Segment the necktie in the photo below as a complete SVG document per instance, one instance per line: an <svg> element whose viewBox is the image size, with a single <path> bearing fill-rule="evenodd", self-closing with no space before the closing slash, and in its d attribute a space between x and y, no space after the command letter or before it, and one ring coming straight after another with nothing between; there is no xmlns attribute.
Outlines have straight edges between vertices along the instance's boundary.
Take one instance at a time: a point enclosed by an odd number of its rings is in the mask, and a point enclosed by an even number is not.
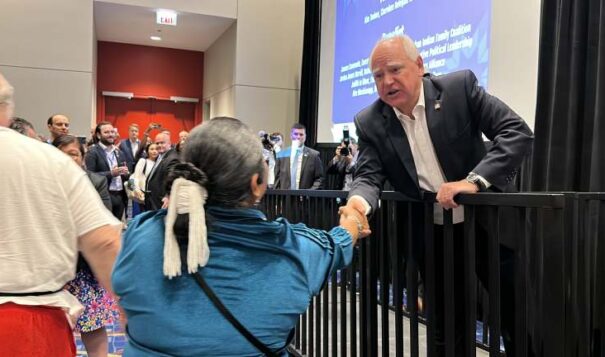
<svg viewBox="0 0 605 357"><path fill-rule="evenodd" d="M297 180L298 161L299 159L300 151L301 150L297 149L291 166L291 184L290 188L294 190L298 189Z"/></svg>

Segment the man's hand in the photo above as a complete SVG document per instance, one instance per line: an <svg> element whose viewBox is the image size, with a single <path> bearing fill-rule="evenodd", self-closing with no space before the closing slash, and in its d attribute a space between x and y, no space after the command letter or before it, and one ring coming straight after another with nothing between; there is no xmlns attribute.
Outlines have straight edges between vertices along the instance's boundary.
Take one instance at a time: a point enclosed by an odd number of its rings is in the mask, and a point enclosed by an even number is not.
<svg viewBox="0 0 605 357"><path fill-rule="evenodd" d="M110 172L111 174L111 176L115 177L121 175L121 171L122 171L120 167L114 166L116 167L111 168Z"/></svg>
<svg viewBox="0 0 605 357"><path fill-rule="evenodd" d="M130 173L128 167L126 166L120 166L119 168L118 166L119 175L128 175Z"/></svg>
<svg viewBox="0 0 605 357"><path fill-rule="evenodd" d="M455 208L459 206L454 200L455 196L460 193L475 193L479 191L476 185L465 180L460 181L443 183L437 193L436 199L440 205L447 209Z"/></svg>
<svg viewBox="0 0 605 357"><path fill-rule="evenodd" d="M354 209L364 216L366 215L366 207L362 201L362 200L357 197L352 197L347 201L347 205L344 207L349 207ZM339 210L339 215L340 213L340 208Z"/></svg>
<svg viewBox="0 0 605 357"><path fill-rule="evenodd" d="M340 225L346 229L350 232L357 232L356 236L352 233L354 243L360 238L364 238L370 235L371 232L367 218L365 214L361 213L356 209L347 205L339 208L340 220Z"/></svg>

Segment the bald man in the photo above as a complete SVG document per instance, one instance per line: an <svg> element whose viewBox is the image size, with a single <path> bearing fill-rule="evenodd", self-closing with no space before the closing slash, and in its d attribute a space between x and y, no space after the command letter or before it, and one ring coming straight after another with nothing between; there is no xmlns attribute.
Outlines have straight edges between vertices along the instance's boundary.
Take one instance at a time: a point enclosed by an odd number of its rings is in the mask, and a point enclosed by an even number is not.
<svg viewBox="0 0 605 357"><path fill-rule="evenodd" d="M47 123L48 129L50 134L49 143L51 143L59 136L65 135L69 134L69 130L70 122L69 118L65 115L61 114L55 114L48 118Z"/></svg>
<svg viewBox="0 0 605 357"><path fill-rule="evenodd" d="M172 145L169 132L163 131L157 134L154 141L160 154L150 174L148 175L146 183L145 202L145 210L156 210L162 208L162 200L166 194L165 189L165 180L168 172L172 166L176 165L179 161L178 153L172 147Z"/></svg>

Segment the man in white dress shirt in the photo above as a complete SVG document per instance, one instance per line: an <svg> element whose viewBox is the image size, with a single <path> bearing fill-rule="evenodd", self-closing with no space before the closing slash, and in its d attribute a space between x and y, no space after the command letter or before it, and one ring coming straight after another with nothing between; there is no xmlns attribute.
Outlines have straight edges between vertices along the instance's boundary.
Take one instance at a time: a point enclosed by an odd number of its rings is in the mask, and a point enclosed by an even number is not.
<svg viewBox="0 0 605 357"><path fill-rule="evenodd" d="M389 180L396 190L413 199L421 199L423 191L437 192L437 204L434 218L436 270L436 321L438 355L443 354L443 259L443 240L442 236L443 208L454 209L453 215L454 223L463 222L463 212L454 199L457 194L488 190L514 191L514 178L533 141L533 134L523 120L503 102L485 92L471 71L462 71L440 76L425 75L423 61L411 39L405 35L379 40L370 56L370 66L380 98L355 116L359 147L355 176L347 205L367 214L377 209L379 196L385 180ZM473 346L464 346L462 335L464 323L463 268L463 225L457 224L454 228L455 253L456 337L456 355L464 355L464 348L475 350ZM508 296L502 302L503 335L508 355L512 356L512 332L514 315ZM420 271L424 277L424 244L421 233L415 235L417 251L413 253L419 263ZM484 146L483 134L494 143L488 152ZM505 287L511 277L506 275L503 279L503 293L511 293ZM484 244L486 240L478 239L477 246ZM483 257L479 253L478 263Z"/></svg>

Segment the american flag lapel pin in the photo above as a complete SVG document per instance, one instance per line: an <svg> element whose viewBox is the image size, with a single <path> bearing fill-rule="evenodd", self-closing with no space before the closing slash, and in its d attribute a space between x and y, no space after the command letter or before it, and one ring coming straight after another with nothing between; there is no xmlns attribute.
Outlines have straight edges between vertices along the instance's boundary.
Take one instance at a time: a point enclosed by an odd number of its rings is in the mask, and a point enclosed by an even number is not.
<svg viewBox="0 0 605 357"><path fill-rule="evenodd" d="M434 107L435 111L440 111L441 107L441 105L440 101L436 101Z"/></svg>

